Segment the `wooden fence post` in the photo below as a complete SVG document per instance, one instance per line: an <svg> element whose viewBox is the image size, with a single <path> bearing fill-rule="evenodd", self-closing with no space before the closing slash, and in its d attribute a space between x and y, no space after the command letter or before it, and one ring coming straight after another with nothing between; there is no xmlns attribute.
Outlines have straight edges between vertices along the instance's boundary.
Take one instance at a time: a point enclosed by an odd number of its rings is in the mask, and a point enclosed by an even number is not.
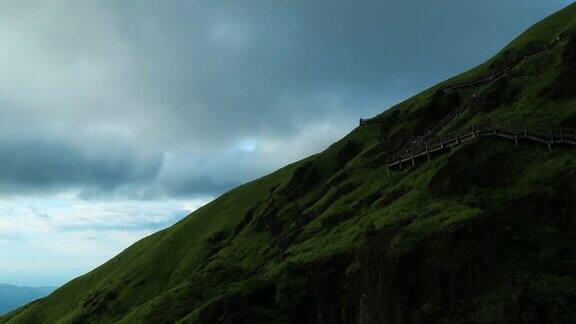
<svg viewBox="0 0 576 324"><path fill-rule="evenodd" d="M524 137L527 137L527 126L525 123L524 128Z"/></svg>

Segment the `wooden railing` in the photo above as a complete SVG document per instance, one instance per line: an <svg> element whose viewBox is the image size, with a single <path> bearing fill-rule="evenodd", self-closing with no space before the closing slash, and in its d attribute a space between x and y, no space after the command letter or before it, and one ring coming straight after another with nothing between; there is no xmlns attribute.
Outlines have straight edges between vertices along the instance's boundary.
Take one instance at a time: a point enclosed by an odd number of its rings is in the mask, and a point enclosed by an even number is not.
<svg viewBox="0 0 576 324"><path fill-rule="evenodd" d="M449 147L481 137L494 136L515 141L516 145L521 139L547 145L549 149L555 144L564 144L576 146L576 131L564 128L545 130L525 127L505 127L499 124L486 123L462 129L446 135L434 138L435 134L446 126L451 120L462 112L462 107L457 107L439 121L426 129L423 134L415 137L413 136L395 153L386 158L386 163L389 169L394 166L402 166L402 163L410 162L414 165L416 159L425 157L429 160L432 153L440 152ZM562 35L549 42L537 45L536 49L532 50L516 61L496 71L480 77L474 80L464 82L443 88L443 90L451 90L464 88L487 82L491 82L496 78L512 69L525 60L530 57L549 50L564 39L566 35ZM376 118L360 119L360 125L365 125L381 123L382 119ZM474 95L470 100L476 100Z"/></svg>
<svg viewBox="0 0 576 324"><path fill-rule="evenodd" d="M497 70L469 81L465 81L449 86L443 87L442 90L447 91L473 87L478 85L490 83L502 75L508 72L527 59L538 54L548 51L560 43L566 38L566 34L561 34L552 40L544 43L538 44L535 49L531 50L515 61ZM374 117L365 119L361 118L359 122L359 126L381 123L382 121L380 118ZM455 116L445 116L449 120ZM440 128L443 127L445 124L437 126ZM457 110L451 113L458 114Z"/></svg>
<svg viewBox="0 0 576 324"><path fill-rule="evenodd" d="M446 91L472 87L482 84L490 83L491 82L500 76L511 70L524 61L529 58L538 54L548 51L561 42L565 37L565 35L560 35L551 41L544 43L538 44L535 49L528 52L520 58L513 62L509 64L504 66L498 70L479 77L473 80L463 82L450 86L445 87L442 89Z"/></svg>
<svg viewBox="0 0 576 324"><path fill-rule="evenodd" d="M364 118L360 118L359 125L366 125L379 123L381 121L378 118L374 117L373 118L369 118L365 119Z"/></svg>
<svg viewBox="0 0 576 324"><path fill-rule="evenodd" d="M441 120L435 124L424 131L424 136L427 137L433 136L435 134L441 129L448 124L451 120L462 112L460 108L458 108L453 110Z"/></svg>
<svg viewBox="0 0 576 324"><path fill-rule="evenodd" d="M414 164L416 159L425 158L430 159L430 154L443 151L445 149L481 137L486 137L493 136L514 141L517 145L521 140L526 140L546 145L550 150L553 144L563 144L576 146L576 130L561 128L545 130L541 129L524 127L505 127L499 124L484 123L476 126L468 127L446 135L435 138L430 138L423 142L415 143L387 157L386 162L388 167L399 166L406 162Z"/></svg>

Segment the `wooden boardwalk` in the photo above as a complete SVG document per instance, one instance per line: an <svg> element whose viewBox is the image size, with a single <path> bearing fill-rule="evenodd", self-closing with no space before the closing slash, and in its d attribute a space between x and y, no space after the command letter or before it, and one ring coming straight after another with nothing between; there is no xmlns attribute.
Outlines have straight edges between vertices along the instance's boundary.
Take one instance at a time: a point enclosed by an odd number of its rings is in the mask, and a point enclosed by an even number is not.
<svg viewBox="0 0 576 324"><path fill-rule="evenodd" d="M490 83L494 80L510 71L530 57L546 52L550 50L562 41L563 37L559 36L552 41L545 43L538 44L535 49L534 49L515 61L509 64L504 66L498 70L485 75L480 77L473 80L463 82L454 85L441 88L446 91L462 89Z"/></svg>
<svg viewBox="0 0 576 324"><path fill-rule="evenodd" d="M404 165L415 165L416 160L425 159L430 160L431 155L439 152L443 152L452 147L483 137L496 137L514 141L517 146L520 141L528 141L545 145L550 149L553 145L560 144L576 146L576 130L572 130L563 128L544 131L526 127L518 128L509 128L503 127L497 124L484 124L467 128L450 134L411 145L398 152L387 157L386 162L388 168L392 168L396 167L400 168Z"/></svg>
<svg viewBox="0 0 576 324"><path fill-rule="evenodd" d="M543 131L535 128L519 127L504 127L498 124L484 124L463 129L445 136L433 137L436 133L445 127L448 123L462 112L460 106L425 130L422 135L412 137L395 153L386 158L386 164L389 170L396 168L401 169L403 165L415 165L416 161L422 159L430 160L432 154L445 153L452 147L484 137L496 137L514 141L517 146L521 140L546 145L550 151L552 146L558 144L576 146L576 130L564 129L552 129ZM566 35L560 35L551 41L538 44L531 50L515 61L495 71L475 79L440 88L445 91L464 89L490 83L507 73L530 57L547 52L564 40ZM381 123L382 119L376 117L367 119L360 119L360 125L365 125ZM469 100L474 100L474 96Z"/></svg>
<svg viewBox="0 0 576 324"><path fill-rule="evenodd" d="M485 75L470 81L462 82L458 84L441 88L446 91L473 87L484 84L487 84L510 71L530 57L546 52L550 50L555 46L561 42L562 39L559 35L555 40L545 43L537 45L535 49L527 53L519 59L503 67L498 70Z"/></svg>
<svg viewBox="0 0 576 324"><path fill-rule="evenodd" d="M442 90L447 91L465 89L491 83L503 75L504 75L529 58L542 53L547 52L567 38L566 35L562 34L550 41L538 44L530 51L526 53L520 58L509 64L504 66L497 70L474 79L473 80L463 81L459 83L441 88ZM359 121L359 125L365 125L376 124L382 122L381 118L374 117L365 119L361 118ZM447 116L445 118L451 119L451 117Z"/></svg>

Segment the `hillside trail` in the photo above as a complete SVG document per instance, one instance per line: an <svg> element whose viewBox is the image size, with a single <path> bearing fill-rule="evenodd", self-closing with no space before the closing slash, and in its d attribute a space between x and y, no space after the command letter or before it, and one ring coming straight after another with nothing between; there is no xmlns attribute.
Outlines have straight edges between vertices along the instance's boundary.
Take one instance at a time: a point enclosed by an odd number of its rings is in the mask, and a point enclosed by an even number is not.
<svg viewBox="0 0 576 324"><path fill-rule="evenodd" d="M429 126L420 134L410 136L409 140L399 149L386 158L386 164L389 169L395 166L402 168L402 164L408 163L414 165L416 160L422 158L430 159L431 154L443 151L449 148L483 137L495 137L514 141L517 146L523 140L545 145L550 149L556 144L562 144L576 147L576 131L564 128L548 129L528 128L526 124L522 125L505 126L501 123L485 123L468 127L440 137L434 136L454 119L462 114L464 109L477 99L475 93L468 101L468 103L460 105L435 123ZM491 84L533 56L548 52L565 39L565 35L560 35L550 41L537 44L529 51L513 62L505 65L495 71L485 74L474 79L462 82L441 88L440 91L450 91ZM367 119L360 119L359 126L381 123L381 118L375 117Z"/></svg>

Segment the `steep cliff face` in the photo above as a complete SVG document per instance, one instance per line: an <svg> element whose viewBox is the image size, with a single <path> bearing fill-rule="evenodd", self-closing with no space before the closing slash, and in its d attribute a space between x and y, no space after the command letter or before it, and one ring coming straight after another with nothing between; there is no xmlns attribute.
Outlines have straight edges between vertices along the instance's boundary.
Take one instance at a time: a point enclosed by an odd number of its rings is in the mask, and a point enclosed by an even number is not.
<svg viewBox="0 0 576 324"><path fill-rule="evenodd" d="M560 126L576 128L575 53L576 5L571 6L530 28L492 60L405 101L358 128L325 151L227 193L170 228L142 240L97 269L69 283L46 298L0 318L0 323L141 323L393 323L476 322L567 323L576 321L576 148L555 145L550 152L546 146L488 138L476 140L433 156L430 162L417 161L416 165L387 173L386 157L458 107L460 112L438 130L437 136L490 120L546 128ZM495 77L477 85L450 90L446 87L482 79L488 74Z"/></svg>

